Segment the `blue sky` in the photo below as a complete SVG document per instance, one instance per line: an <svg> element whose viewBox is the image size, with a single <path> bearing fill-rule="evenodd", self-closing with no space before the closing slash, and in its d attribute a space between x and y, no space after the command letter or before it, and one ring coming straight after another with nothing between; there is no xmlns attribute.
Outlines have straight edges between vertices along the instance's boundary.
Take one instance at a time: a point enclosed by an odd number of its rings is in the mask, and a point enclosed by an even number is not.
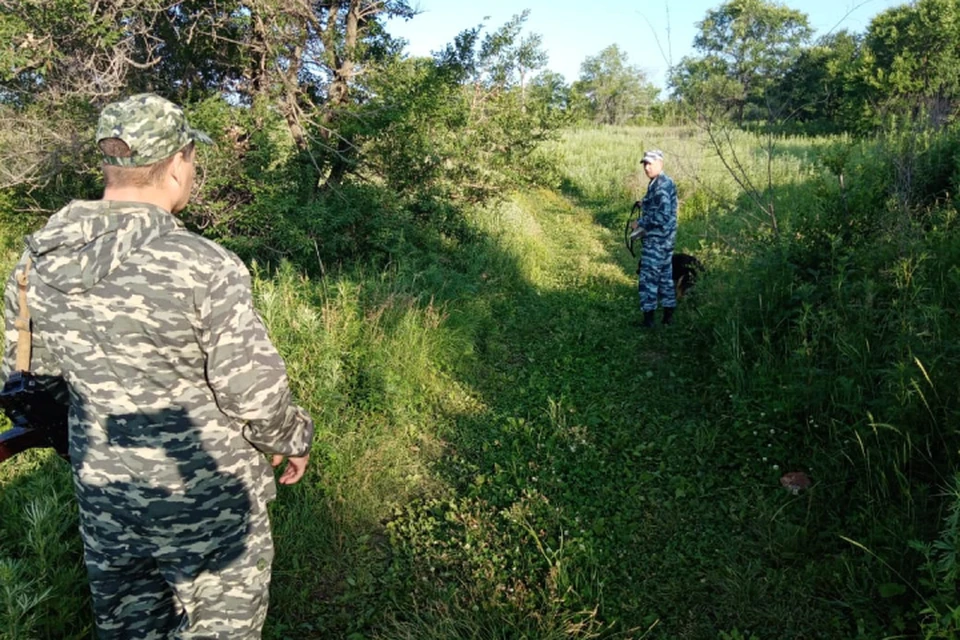
<svg viewBox="0 0 960 640"><path fill-rule="evenodd" d="M441 49L460 31L483 23L490 29L497 28L525 8L530 10L526 31L540 34L550 59L549 68L563 74L569 83L579 77L580 65L586 57L594 55L611 44L616 44L627 53L629 62L643 69L654 84L663 88L669 61L675 64L684 56L690 54L696 26L709 10L720 6L721 0L650 0L646 2L607 0L481 0L472 2L464 0L411 0L422 12L410 21L390 21L389 32L408 41L407 50L411 55L426 55ZM905 4L904 0L787 0L781 3L806 13L817 36L842 27L854 32L864 32L872 17L888 8Z"/></svg>

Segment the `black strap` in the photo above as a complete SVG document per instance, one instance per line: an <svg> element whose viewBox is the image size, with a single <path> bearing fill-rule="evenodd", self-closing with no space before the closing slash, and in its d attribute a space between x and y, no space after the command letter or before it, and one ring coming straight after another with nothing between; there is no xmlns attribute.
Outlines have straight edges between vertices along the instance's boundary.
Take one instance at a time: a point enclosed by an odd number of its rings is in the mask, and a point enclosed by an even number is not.
<svg viewBox="0 0 960 640"><path fill-rule="evenodd" d="M642 211L641 201L636 201L632 207L630 216L627 220L624 230L624 242L632 257L636 257L633 246L634 244L634 240L631 236L632 231L631 224L633 220L637 219L638 215L637 214Z"/></svg>

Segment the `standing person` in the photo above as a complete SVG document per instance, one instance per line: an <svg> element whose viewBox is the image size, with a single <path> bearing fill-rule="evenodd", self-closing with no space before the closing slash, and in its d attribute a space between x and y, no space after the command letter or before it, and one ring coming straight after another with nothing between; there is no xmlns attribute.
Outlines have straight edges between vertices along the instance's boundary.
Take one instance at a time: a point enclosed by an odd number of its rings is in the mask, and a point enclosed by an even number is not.
<svg viewBox="0 0 960 640"><path fill-rule="evenodd" d="M677 304L675 288L672 276L672 260L677 228L678 197L674 181L663 172L664 157L661 150L651 150L644 153L642 163L645 174L650 180L646 194L641 202L642 216L632 223L633 229L642 229L642 251L638 287L643 320L642 326L649 328L654 326L656 309L659 302L664 308L662 322L666 325L673 323L673 315Z"/></svg>
<svg viewBox="0 0 960 640"><path fill-rule="evenodd" d="M105 189L101 201L72 201L26 240L27 248L6 287L6 338L3 374L8 377L15 365L17 331L14 322L20 312L17 275L25 275L27 308L32 320L32 372L43 379L61 380L68 393L69 447L97 633L102 640L216 638L259 639L266 614L273 548L266 504L276 496L272 467L287 462L278 480L284 485L299 482L308 463L313 434L311 416L292 402L284 365L253 306L249 273L234 254L188 231L175 216L189 201L195 174L195 142L211 143L209 136L190 127L180 107L152 94L140 94L103 108L96 135L103 158Z"/></svg>

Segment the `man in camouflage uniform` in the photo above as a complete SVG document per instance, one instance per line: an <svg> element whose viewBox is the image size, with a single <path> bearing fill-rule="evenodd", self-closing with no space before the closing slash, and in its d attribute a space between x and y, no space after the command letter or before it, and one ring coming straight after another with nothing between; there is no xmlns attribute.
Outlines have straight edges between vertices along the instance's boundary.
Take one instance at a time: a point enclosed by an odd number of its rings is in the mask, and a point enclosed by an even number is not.
<svg viewBox="0 0 960 640"><path fill-rule="evenodd" d="M673 314L677 304L675 288L672 276L672 260L677 228L678 199L675 184L663 171L663 152L658 150L646 151L642 159L643 170L650 180L646 194L641 202L642 216L631 225L642 234L642 253L640 265L638 286L641 309L643 313L643 327L654 327L654 314L659 302L664 308L662 323L669 326L673 320Z"/></svg>
<svg viewBox="0 0 960 640"><path fill-rule="evenodd" d="M266 613L273 549L266 504L276 494L272 468L287 460L279 482L293 485L304 474L314 433L310 416L292 402L284 366L252 304L249 272L232 253L190 232L173 216L186 206L195 175L193 142L211 143L209 136L188 126L181 108L153 94L143 94L106 106L101 115L96 137L104 156L105 189L102 201L72 201L26 240L27 248L7 285L5 376L14 368L19 307L15 275L27 270L27 305L32 318L32 372L64 380L69 394L69 446L97 630L101 639L259 638Z"/></svg>

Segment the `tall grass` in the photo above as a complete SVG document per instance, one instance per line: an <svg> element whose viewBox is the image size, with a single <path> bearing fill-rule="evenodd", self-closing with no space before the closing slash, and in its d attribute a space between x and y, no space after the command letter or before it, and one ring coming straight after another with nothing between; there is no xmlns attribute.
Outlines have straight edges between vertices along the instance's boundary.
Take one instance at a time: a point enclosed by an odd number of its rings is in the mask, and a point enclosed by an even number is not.
<svg viewBox="0 0 960 640"><path fill-rule="evenodd" d="M89 631L90 621L84 610L88 602L84 571L80 561L81 549L76 531L78 524L75 505L72 499L72 485L65 465L47 451L31 451L20 455L15 464L9 463L0 468L0 485L4 486L0 499L0 637L9 640L43 637L80 637Z"/></svg>
<svg viewBox="0 0 960 640"><path fill-rule="evenodd" d="M777 139L769 167L763 140L743 134L731 139L725 153L756 161L744 167L758 185L772 175L772 195L783 222L779 238L764 232L764 220L702 146L698 164L685 161L703 138L630 129L575 132L567 135L569 173L585 184L584 195L624 202L636 193L631 182L640 148L662 146L681 193L680 245L700 255L709 270L697 293L699 349L711 354L713 365L701 382L730 403L726 419L731 465L758 456L780 470L807 470L815 479L816 502L803 518L822 532L819 553L844 556L856 575L848 583L831 586L859 610L869 610L876 595L898 612L886 621L890 626L933 637L956 637L956 576L948 570L924 574L920 567L933 567L929 543L949 548L955 535L949 518L941 534L941 513L957 507L951 481L960 448L960 394L955 384L960 332L956 327L958 254L957 205L951 194L960 186L960 159L955 153L958 131L884 136L875 140L827 139ZM753 449L751 433L758 427L784 433L767 451ZM945 568L953 556L941 556Z"/></svg>
<svg viewBox="0 0 960 640"><path fill-rule="evenodd" d="M918 141L778 138L771 161L759 139L735 133L726 144L780 215L779 235L726 171L700 129L609 128L568 131L554 150L563 154L565 177L561 193L540 190L514 195L496 206L465 211L455 232L437 232L431 245L379 269L358 264L311 279L288 264L272 271L253 266L256 303L286 361L295 396L317 418L317 436L310 470L301 484L282 488L272 511L277 550L267 638L712 638L957 636L957 439L959 330L954 328L960 276L956 204L942 188L951 158L947 137ZM68 471L47 453L31 452L0 468L0 638L82 638L91 630ZM646 186L637 166L644 149L662 148L681 193L680 247L699 256L707 269L692 297L682 301L676 330L641 333L629 324L636 314L634 267L619 240L624 219ZM796 497L778 486L786 470L806 470L815 484ZM903 169L887 161L891 151L910 153L911 183L890 187ZM22 228L0 229L12 265Z"/></svg>
<svg viewBox="0 0 960 640"><path fill-rule="evenodd" d="M384 622L385 602L398 595L383 589L406 589L404 576L391 576L393 560L386 524L412 502L433 502L451 491L434 469L445 453L444 437L458 420L483 414L484 404L456 375L476 361L477 338L492 327L488 299L544 279L547 251L536 219L511 201L466 213L472 236L464 241L451 238L447 252L380 270L359 266L315 279L302 276L289 263L270 273L253 264L255 301L273 339L285 359L294 394L317 420L316 446L309 471L299 486L283 489L272 511L277 557L267 637L279 638L324 629L340 637ZM46 452L29 452L0 467L3 492L0 502L0 638L81 638L89 633L91 624L68 468ZM9 271L17 257L22 229L17 227L2 238L8 248L3 261ZM411 620L393 622L397 634L414 633ZM463 304L451 305L451 298L464 296Z"/></svg>
<svg viewBox="0 0 960 640"><path fill-rule="evenodd" d="M808 212L812 203L802 187L823 170L811 160L828 141L782 136L764 140L740 131L725 131L712 141L702 127L691 126L671 128L614 127L578 129L565 132L560 143L566 179L564 190L595 211L598 222L618 231L622 229L634 201L643 198L648 182L639 163L645 150L657 148L665 153L665 172L676 181L680 198L678 248L716 262L723 261L732 252L744 251L757 235L769 234L770 218L754 199L773 208L784 234L790 234L791 220ZM741 187L745 182L753 188L746 191ZM726 166L732 166L737 170L732 174Z"/></svg>

